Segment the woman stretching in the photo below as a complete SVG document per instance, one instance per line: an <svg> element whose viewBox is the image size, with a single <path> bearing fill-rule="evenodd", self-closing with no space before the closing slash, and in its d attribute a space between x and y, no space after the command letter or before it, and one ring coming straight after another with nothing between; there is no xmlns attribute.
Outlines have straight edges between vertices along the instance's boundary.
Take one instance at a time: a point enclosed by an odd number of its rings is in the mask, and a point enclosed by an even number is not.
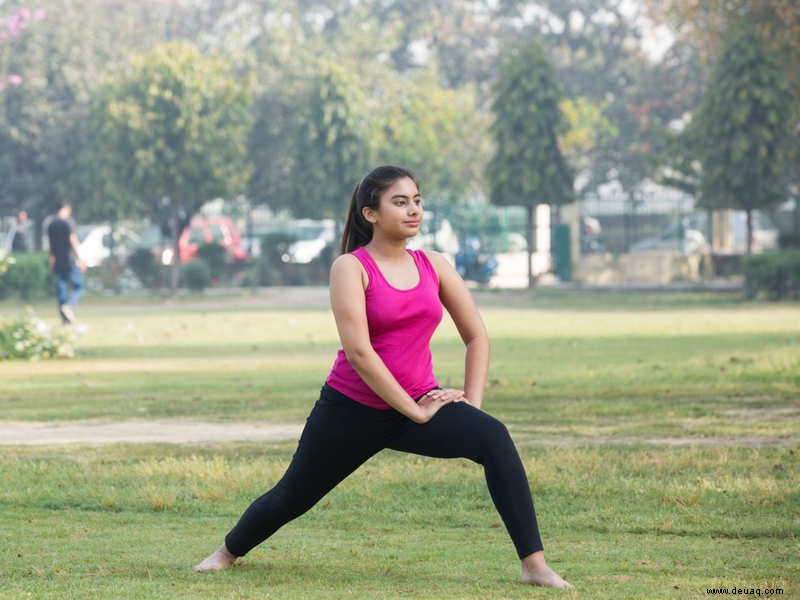
<svg viewBox="0 0 800 600"><path fill-rule="evenodd" d="M461 278L445 258L434 252L407 250L407 241L418 233L423 216L419 187L411 171L384 165L367 174L353 192L342 241L342 255L335 260L330 275L331 304L342 346L307 422L287 471L277 485L252 503L216 551L193 568L197 571L226 569L285 524L304 513L368 459L385 448L442 458L465 457L483 465L490 494L521 559L521 578L524 583L563 588L572 587L546 564L525 469L504 424L480 410L488 372L489 344L486 328ZM440 389L433 374L430 340L442 317L442 305L448 310L466 346L464 390Z"/></svg>

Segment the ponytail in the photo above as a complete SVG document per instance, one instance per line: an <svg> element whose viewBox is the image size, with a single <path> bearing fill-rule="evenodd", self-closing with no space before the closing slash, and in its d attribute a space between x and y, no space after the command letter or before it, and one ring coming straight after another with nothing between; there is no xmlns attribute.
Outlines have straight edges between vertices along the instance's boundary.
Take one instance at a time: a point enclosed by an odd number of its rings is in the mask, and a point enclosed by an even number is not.
<svg viewBox="0 0 800 600"><path fill-rule="evenodd" d="M341 244L341 253L345 254L365 245L372 239L372 224L367 222L359 208L359 202L358 198L363 180L353 190L342 237Z"/></svg>
<svg viewBox="0 0 800 600"><path fill-rule="evenodd" d="M387 189L396 181L403 178L410 178L418 186L416 179L412 172L401 167L391 166L379 166L366 175L355 187L352 194L341 242L341 254L348 253L371 242L374 227L363 216L363 208L368 207L377 211L381 193Z"/></svg>

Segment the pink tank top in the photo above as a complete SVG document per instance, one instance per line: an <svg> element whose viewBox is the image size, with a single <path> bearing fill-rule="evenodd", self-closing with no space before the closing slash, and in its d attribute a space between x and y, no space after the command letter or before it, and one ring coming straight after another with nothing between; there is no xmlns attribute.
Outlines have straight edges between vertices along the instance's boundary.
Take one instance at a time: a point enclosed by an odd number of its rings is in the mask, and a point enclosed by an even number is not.
<svg viewBox="0 0 800 600"><path fill-rule="evenodd" d="M438 386L433 373L430 341L435 330L442 318L443 311L439 295L439 281L436 272L423 251L407 250L413 258L419 273L419 283L413 288L402 290L395 288L388 283L367 250L362 247L352 252L365 268L369 281L365 293L366 311L371 345L400 384L413 399ZM340 349L327 380L330 386L356 401L373 408L386 409L392 408L364 382L348 361L344 351Z"/></svg>

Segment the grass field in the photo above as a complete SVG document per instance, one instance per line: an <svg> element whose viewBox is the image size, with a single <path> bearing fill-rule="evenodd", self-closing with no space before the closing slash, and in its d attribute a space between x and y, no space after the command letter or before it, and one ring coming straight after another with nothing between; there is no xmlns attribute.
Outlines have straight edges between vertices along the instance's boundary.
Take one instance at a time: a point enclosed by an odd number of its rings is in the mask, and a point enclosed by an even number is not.
<svg viewBox="0 0 800 600"><path fill-rule="evenodd" d="M484 407L508 424L528 470L549 562L577 587L569 593L518 585L518 565L512 546L490 501L480 468L466 461L438 461L386 451L372 460L315 507L226 572L198 575L188 568L215 547L248 503L278 479L294 451L294 442L187 444L34 445L0 446L0 598L609 598L706 598L708 588L777 589L788 599L800 595L800 305L743 303L734 297L690 294L654 295L541 292L534 294L478 293L493 344L490 383ZM90 299L80 306L88 331L78 336L78 356L71 361L0 362L0 423L39 421L53 424L108 421L301 423L312 406L338 346L333 320L325 308L263 308L257 299L232 297L181 301ZM459 386L464 352L451 323L445 322L433 341L436 370L441 383ZM0 305L0 321L21 311L20 306ZM34 307L53 325L51 305Z"/></svg>

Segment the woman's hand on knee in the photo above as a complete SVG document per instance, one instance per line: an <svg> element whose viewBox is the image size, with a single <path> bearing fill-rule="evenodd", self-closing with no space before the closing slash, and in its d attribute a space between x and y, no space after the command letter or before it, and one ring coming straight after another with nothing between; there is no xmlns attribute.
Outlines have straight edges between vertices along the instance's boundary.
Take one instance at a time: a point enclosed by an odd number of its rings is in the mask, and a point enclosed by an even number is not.
<svg viewBox="0 0 800 600"><path fill-rule="evenodd" d="M465 400L463 391L461 390L446 388L448 389L438 389L432 390L423 396L418 402L418 406L422 409L424 421L420 421L424 423L430 420L442 406L454 402L460 402Z"/></svg>
<svg viewBox="0 0 800 600"><path fill-rule="evenodd" d="M441 389L437 388L428 392L423 398L429 397L434 400L440 400L448 402L460 402L466 400L465 395L463 390L448 388L443 388Z"/></svg>

